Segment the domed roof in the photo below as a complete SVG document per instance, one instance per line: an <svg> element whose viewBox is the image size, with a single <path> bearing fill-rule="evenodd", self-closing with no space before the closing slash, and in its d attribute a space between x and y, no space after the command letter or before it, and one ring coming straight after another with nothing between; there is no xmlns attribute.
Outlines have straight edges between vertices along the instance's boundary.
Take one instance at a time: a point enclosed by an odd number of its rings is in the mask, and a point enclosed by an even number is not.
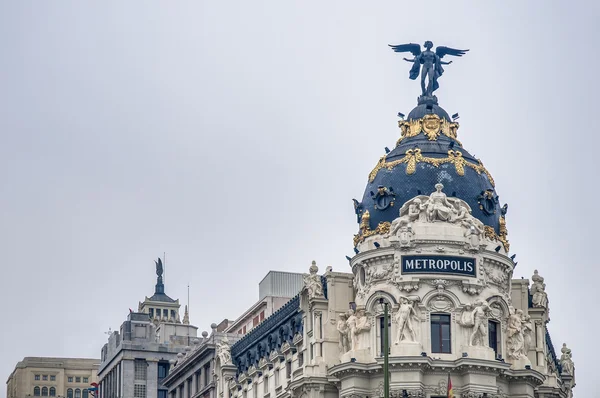
<svg viewBox="0 0 600 398"><path fill-rule="evenodd" d="M498 236L506 232L500 224L505 220L500 220L503 210L500 206L493 179L482 163L468 152L457 139L458 123L451 122L446 111L435 104L421 104L411 111L407 119L398 122L402 133L394 149L380 159L371 173L361 202L355 201L357 220L361 225L359 234L355 236L355 245L363 239L364 234L385 233L391 222L399 216L399 209L408 200L418 195L428 195L433 192L436 183L442 183L444 187L443 191L450 197L457 197L468 203L472 210L472 214L486 226L487 233Z"/></svg>

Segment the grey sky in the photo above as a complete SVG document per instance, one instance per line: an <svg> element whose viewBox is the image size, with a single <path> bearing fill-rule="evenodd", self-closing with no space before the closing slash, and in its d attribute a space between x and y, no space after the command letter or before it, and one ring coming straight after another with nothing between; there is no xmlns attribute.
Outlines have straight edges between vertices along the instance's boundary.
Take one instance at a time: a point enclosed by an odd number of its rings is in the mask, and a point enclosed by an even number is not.
<svg viewBox="0 0 600 398"><path fill-rule="evenodd" d="M445 69L437 96L448 113L461 112L459 139L492 173L502 201L510 204L507 222L512 252L517 254L516 277L530 277L536 267L546 279L551 308L550 330L557 349L566 341L572 349L577 372L576 396L593 397L596 344L591 341L600 325L592 299L599 275L597 260L598 136L598 3L533 1L491 2L346 2L290 2L18 1L0 3L0 177L0 234L4 272L0 300L4 303L0 373L5 379L23 356L99 356L107 328L118 328L130 309L153 292L155 277L153 259L167 251L166 292L185 303L187 283L191 285L191 320L203 330L226 317L234 318L257 299L259 282L270 269L305 272L313 259L323 268L350 271L344 256L352 253L352 236L357 230L351 199L362 197L368 175L386 146L393 146L399 135L395 113L413 109L420 86L407 78L409 67L386 44L430 40L437 44L472 49Z"/></svg>

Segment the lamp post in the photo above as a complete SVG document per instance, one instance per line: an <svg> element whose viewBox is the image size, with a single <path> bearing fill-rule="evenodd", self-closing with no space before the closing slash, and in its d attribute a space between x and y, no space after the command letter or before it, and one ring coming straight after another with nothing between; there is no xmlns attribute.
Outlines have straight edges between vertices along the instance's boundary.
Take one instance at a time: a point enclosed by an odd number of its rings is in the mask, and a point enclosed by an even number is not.
<svg viewBox="0 0 600 398"><path fill-rule="evenodd" d="M389 328L388 302L381 298L380 297L379 301L382 306L383 304L384 312L384 332L383 345L382 349L384 353L384 398L389 398Z"/></svg>

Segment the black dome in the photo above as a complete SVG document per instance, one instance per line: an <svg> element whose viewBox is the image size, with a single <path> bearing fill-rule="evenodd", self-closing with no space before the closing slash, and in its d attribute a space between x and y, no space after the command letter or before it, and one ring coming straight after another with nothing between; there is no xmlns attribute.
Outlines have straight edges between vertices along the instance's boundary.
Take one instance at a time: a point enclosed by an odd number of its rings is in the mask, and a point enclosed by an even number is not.
<svg viewBox="0 0 600 398"><path fill-rule="evenodd" d="M475 217L499 235L501 210L493 179L481 162L469 153L456 138L457 123L452 123L444 109L434 104L421 104L411 111L406 121L399 122L403 130L403 136L392 151L381 158L371 173L361 203L355 203L358 223L365 211L369 212L368 222L370 230L376 230L398 217L400 207L408 200L418 195L428 195L435 190L434 185L441 182L444 186L443 192L448 196L460 198L469 204Z"/></svg>

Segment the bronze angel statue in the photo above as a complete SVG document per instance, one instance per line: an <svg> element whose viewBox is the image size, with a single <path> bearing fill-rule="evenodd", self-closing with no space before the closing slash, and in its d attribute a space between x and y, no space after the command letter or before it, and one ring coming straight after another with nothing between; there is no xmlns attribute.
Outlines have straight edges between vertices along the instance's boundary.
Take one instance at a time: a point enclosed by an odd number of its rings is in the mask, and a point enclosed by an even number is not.
<svg viewBox="0 0 600 398"><path fill-rule="evenodd" d="M434 53L431 49L434 44L430 41L424 42L425 51L421 51L421 45L413 43L397 45L388 45L396 52L410 52L414 55L414 59L410 59L404 58L405 61L413 63L409 76L411 80L415 80L419 75L419 68L422 64L421 75L421 80L422 96L432 97L433 93L439 86L437 81L444 71L442 65L449 65L453 61L445 62L441 60L445 55L450 55L460 57L470 50L461 50L443 46L438 46ZM428 82L427 87L425 84L426 77L428 77Z"/></svg>

